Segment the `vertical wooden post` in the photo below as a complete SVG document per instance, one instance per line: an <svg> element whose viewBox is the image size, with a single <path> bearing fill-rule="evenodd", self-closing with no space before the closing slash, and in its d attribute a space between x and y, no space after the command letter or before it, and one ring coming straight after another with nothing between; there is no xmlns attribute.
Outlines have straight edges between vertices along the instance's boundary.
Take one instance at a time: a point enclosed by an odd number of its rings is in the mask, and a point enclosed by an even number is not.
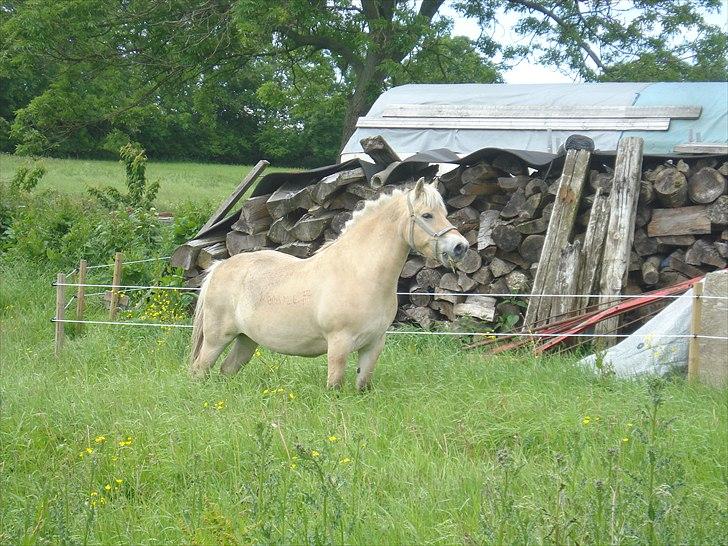
<svg viewBox="0 0 728 546"><path fill-rule="evenodd" d="M701 330L701 320L703 285L702 281L694 284L692 288L693 290L693 296L691 322L691 333L693 336L689 341L688 366L688 380L693 381L698 380L700 365L700 360L699 341L695 336L699 335Z"/></svg>
<svg viewBox="0 0 728 546"><path fill-rule="evenodd" d="M600 283L600 303L604 303L621 294L626 281L634 235L636 213L640 188L643 147L643 139L638 137L624 137L618 144L613 182L609 200L609 218L603 252ZM613 317L602 321L595 326L595 334L615 333L619 326L619 317ZM603 338L604 345L608 347L615 343L615 338Z"/></svg>
<svg viewBox="0 0 728 546"><path fill-rule="evenodd" d="M119 291L118 286L121 284L123 252L116 252L114 264L112 286L112 294L110 306L110 312L109 316L110 320L115 320L118 311Z"/></svg>
<svg viewBox="0 0 728 546"><path fill-rule="evenodd" d="M64 344L65 330L64 328L65 324L62 320L65 320L65 307L66 303L65 298L65 291L66 275L58 272L56 284L56 299L55 322L55 344L54 353L57 358L59 356Z"/></svg>
<svg viewBox="0 0 728 546"><path fill-rule="evenodd" d="M82 321L84 319L85 307L85 296L86 286L77 286L77 293L76 320ZM87 260L81 259L79 265L77 280L78 284L82 285L86 283L87 265ZM78 323L76 326L76 330L79 334L83 328L83 324Z"/></svg>

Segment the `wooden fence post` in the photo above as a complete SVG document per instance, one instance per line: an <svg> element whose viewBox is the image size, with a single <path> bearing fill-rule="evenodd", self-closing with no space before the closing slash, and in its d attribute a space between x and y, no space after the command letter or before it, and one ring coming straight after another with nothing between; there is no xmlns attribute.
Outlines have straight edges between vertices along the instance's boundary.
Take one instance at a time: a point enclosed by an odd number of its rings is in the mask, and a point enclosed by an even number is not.
<svg viewBox="0 0 728 546"><path fill-rule="evenodd" d="M119 291L118 287L121 283L122 271L122 266L123 252L116 252L115 257L113 273L112 288L110 307L110 315L109 313L110 320L115 320L118 311Z"/></svg>
<svg viewBox="0 0 728 546"><path fill-rule="evenodd" d="M85 295L86 287L81 285L86 283L87 261L82 259L79 264L77 282L80 286L77 287L77 297L76 316L76 320L83 321L85 310ZM81 332L83 328L83 324L77 322L76 329L77 333Z"/></svg>
<svg viewBox="0 0 728 546"><path fill-rule="evenodd" d="M693 381L697 380L699 375L700 363L699 341L695 336L700 335L701 325L701 321L703 282L698 282L693 285L693 295L691 321L691 331L692 336L689 341L688 366L688 380Z"/></svg>
<svg viewBox="0 0 728 546"><path fill-rule="evenodd" d="M65 290L66 276L62 273L58 273L56 283L56 296L55 325L55 346L54 353L57 358L59 356L64 344L65 330L65 322L61 322L65 320L65 307L66 303L65 298Z"/></svg>

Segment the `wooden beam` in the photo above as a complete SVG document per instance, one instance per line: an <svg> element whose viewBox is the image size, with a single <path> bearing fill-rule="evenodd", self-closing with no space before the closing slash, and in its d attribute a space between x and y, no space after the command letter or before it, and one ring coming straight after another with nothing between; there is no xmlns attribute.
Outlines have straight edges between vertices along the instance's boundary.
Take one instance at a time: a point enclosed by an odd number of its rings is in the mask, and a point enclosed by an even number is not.
<svg viewBox="0 0 728 546"><path fill-rule="evenodd" d="M578 273L579 277L577 288L577 294L592 294L595 286L595 282L598 277L603 254L603 250L609 216L609 194L599 187L596 192L592 206L582 251L583 257L583 263ZM584 311L588 306L590 298L578 298L575 308L578 311Z"/></svg>
<svg viewBox="0 0 728 546"><path fill-rule="evenodd" d="M425 129L470 129L474 130L491 129L516 130L548 130L581 131L608 130L624 131L628 130L665 131L669 129L670 118L619 119L589 118L568 119L532 118L377 118L359 117L356 128L396 128Z"/></svg>
<svg viewBox="0 0 728 546"><path fill-rule="evenodd" d="M566 156L563 170L559 183L556 198L549 222L543 248L534 280L531 295L536 296L543 294L552 294L556 286L556 278L562 251L568 244L576 217L584 184L588 176L591 153L586 150L568 150ZM524 328L530 329L538 322L546 320L551 316L552 298L531 297L524 320Z"/></svg>
<svg viewBox="0 0 728 546"><path fill-rule="evenodd" d="M615 164L614 179L609 202L610 214L603 256L600 283L601 302L611 301L621 292L626 280L634 234L636 211L640 189L642 158L644 140L637 137L625 137L619 142ZM619 326L619 316L602 321L596 325L595 331L602 334L613 333ZM605 345L612 345L614 338L604 338Z"/></svg>
<svg viewBox="0 0 728 546"><path fill-rule="evenodd" d="M712 154L722 154L720 155L728 154L728 144L722 143L687 143L674 146L673 151L677 153Z"/></svg>
<svg viewBox="0 0 728 546"><path fill-rule="evenodd" d="M698 119L702 110L702 106L670 106L648 107L622 106L561 106L539 105L501 106L483 105L469 105L465 106L442 104L420 105L395 104L385 108L381 114L382 117L435 117L456 118L460 117L481 118L582 118L653 118Z"/></svg>
<svg viewBox="0 0 728 546"><path fill-rule="evenodd" d="M249 171L243 180L231 194L218 208L198 232L196 237L203 233L219 221L223 219L245 193L249 189L265 168L269 166L269 162L265 160L261 160Z"/></svg>

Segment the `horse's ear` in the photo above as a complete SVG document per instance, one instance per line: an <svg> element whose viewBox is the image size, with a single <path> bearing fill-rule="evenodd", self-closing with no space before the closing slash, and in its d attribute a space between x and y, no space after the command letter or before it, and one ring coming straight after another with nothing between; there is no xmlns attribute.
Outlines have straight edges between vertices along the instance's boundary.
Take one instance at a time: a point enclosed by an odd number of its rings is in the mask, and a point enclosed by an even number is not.
<svg viewBox="0 0 728 546"><path fill-rule="evenodd" d="M415 187L414 188L414 194L416 198L418 198L423 194L425 181L424 177L421 177L416 183Z"/></svg>

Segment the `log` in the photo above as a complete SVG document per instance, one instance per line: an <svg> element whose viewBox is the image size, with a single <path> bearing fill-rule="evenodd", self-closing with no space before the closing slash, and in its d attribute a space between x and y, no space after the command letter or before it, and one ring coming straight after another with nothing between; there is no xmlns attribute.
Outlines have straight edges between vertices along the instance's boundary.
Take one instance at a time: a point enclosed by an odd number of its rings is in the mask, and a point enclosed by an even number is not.
<svg viewBox="0 0 728 546"><path fill-rule="evenodd" d="M663 258L659 256L651 256L644 260L641 269L641 276L643 284L650 286L656 285L659 281L659 269Z"/></svg>
<svg viewBox="0 0 728 546"><path fill-rule="evenodd" d="M644 259L632 250L630 253L630 257L628 267L628 271L629 273L633 272L640 271L643 263Z"/></svg>
<svg viewBox="0 0 728 546"><path fill-rule="evenodd" d="M458 194L446 200L448 207L458 209L470 206L474 202L478 196L474 194L468 195Z"/></svg>
<svg viewBox="0 0 728 546"><path fill-rule="evenodd" d="M342 209L350 211L357 210L359 203L362 201L361 198L347 191L344 191L334 196L332 200L329 203L329 209Z"/></svg>
<svg viewBox="0 0 728 546"><path fill-rule="evenodd" d="M425 306L417 306L413 307L410 307L405 310L407 317L418 324L424 329L429 329L437 318L434 310Z"/></svg>
<svg viewBox="0 0 728 546"><path fill-rule="evenodd" d="M489 164L485 162L480 162L474 165L469 166L463 170L460 177L463 186L472 182L486 182L492 179L495 179L503 174L500 170L493 167Z"/></svg>
<svg viewBox="0 0 728 546"><path fill-rule="evenodd" d="M204 248L199 253L196 261L196 265L203 270L207 269L216 261L225 259L229 257L229 254L225 242L220 242Z"/></svg>
<svg viewBox="0 0 728 546"><path fill-rule="evenodd" d="M719 255L723 258L728 258L728 243L727 243L723 241L716 241L713 243L717 250Z"/></svg>
<svg viewBox="0 0 728 546"><path fill-rule="evenodd" d="M347 188L347 192L361 199L368 200L372 199L378 195L377 190L368 185L364 183L352 183Z"/></svg>
<svg viewBox="0 0 728 546"><path fill-rule="evenodd" d="M708 209L703 205L696 205L692 206L664 209L654 209L651 220L647 227L647 234L651 237L686 235L694 235L707 234L711 233L711 219Z"/></svg>
<svg viewBox="0 0 728 546"><path fill-rule="evenodd" d="M725 259L721 256L715 245L710 241L699 239L685 252L685 263L696 266L705 265L710 265L720 269L725 268L727 264Z"/></svg>
<svg viewBox="0 0 728 546"><path fill-rule="evenodd" d="M492 237L493 230L499 223L499 212L495 210L486 210L480 214L479 221L479 226L477 242L477 249L482 250L490 246L496 245Z"/></svg>
<svg viewBox="0 0 728 546"><path fill-rule="evenodd" d="M603 255L599 287L602 295L601 302L607 301L620 294L625 283L634 234L634 226L640 186L643 143L643 139L636 137L625 137L619 142L615 164L614 180L609 202L609 219ZM596 324L595 332L603 334L617 329L620 319L616 317ZM612 345L614 338L604 338L606 345Z"/></svg>
<svg viewBox="0 0 728 546"><path fill-rule="evenodd" d="M720 197L710 205L708 205L707 212L708 218L714 227L728 225L728 195L724 195Z"/></svg>
<svg viewBox="0 0 728 546"><path fill-rule="evenodd" d="M609 216L609 196L604 190L598 189L595 194L595 198L591 208L590 219L582 247L582 264L578 272L578 280L575 291L579 294L592 294L599 276L603 253L604 244L606 236ZM576 311L584 311L590 304L589 298L577 298L572 309Z"/></svg>
<svg viewBox="0 0 728 546"><path fill-rule="evenodd" d="M402 272L399 277L407 279L414 277L424 266L424 260L419 257L412 257L405 262Z"/></svg>
<svg viewBox="0 0 728 546"><path fill-rule="evenodd" d="M294 238L300 241L308 242L316 240L324 231L328 226L336 213L329 211L316 214L306 214L295 224L291 231Z"/></svg>
<svg viewBox="0 0 728 546"><path fill-rule="evenodd" d="M335 233L340 234L344 229L346 224L352 217L352 212L348 211L342 211L340 212L336 212L331 221L330 227Z"/></svg>
<svg viewBox="0 0 728 546"><path fill-rule="evenodd" d="M576 293L579 280L579 276L581 260L581 242L577 240L572 243L565 246L561 252L554 293L572 295ZM572 312L580 307L579 298L569 297L562 298L553 298L551 312L551 316L561 319L570 317Z"/></svg>
<svg viewBox="0 0 728 546"><path fill-rule="evenodd" d="M416 280L418 285L423 288L430 288L434 289L438 287L443 274L442 272L436 269L422 268L416 275Z"/></svg>
<svg viewBox="0 0 728 546"><path fill-rule="evenodd" d="M448 291L455 292L461 292L462 290L460 285L458 281L458 275L451 272L449 272L442 275L439 283L438 287Z"/></svg>
<svg viewBox="0 0 728 546"><path fill-rule="evenodd" d="M447 217L450 222L462 233L474 229L478 229L479 223L480 215L476 209L468 206L458 210Z"/></svg>
<svg viewBox="0 0 728 546"><path fill-rule="evenodd" d="M268 230L271 225L273 220L268 211L266 203L270 196L270 194L249 198L242 206L239 219L231 226L231 229L250 235L260 233Z"/></svg>
<svg viewBox="0 0 728 546"><path fill-rule="evenodd" d="M435 301L443 301L448 302L454 305L455 304L463 302L465 298L463 295L445 290L440 289L437 296L435 296Z"/></svg>
<svg viewBox="0 0 728 546"><path fill-rule="evenodd" d="M275 250L300 258L306 258L313 254L315 247L314 243L298 242L298 241L293 242L281 245Z"/></svg>
<svg viewBox="0 0 728 546"><path fill-rule="evenodd" d="M271 217L276 220L293 211L299 208L307 210L313 206L313 201L311 197L311 188L307 185L307 181L298 181L294 182L286 182L275 191L269 198L266 205Z"/></svg>
<svg viewBox="0 0 728 546"><path fill-rule="evenodd" d="M649 237L643 229L637 228L634 233L633 240L633 247L639 256L646 256L654 254L660 251L660 246L658 243L657 238Z"/></svg>
<svg viewBox="0 0 728 546"><path fill-rule="evenodd" d="M454 322L457 318L453 311L454 304L444 301L434 301L430 304L430 308L431 308L437 311L446 317L448 321Z"/></svg>
<svg viewBox="0 0 728 546"><path fill-rule="evenodd" d="M457 279L457 283L463 292L469 292L477 286L477 282L469 277L469 276L461 271L462 272L458 272Z"/></svg>
<svg viewBox="0 0 728 546"><path fill-rule="evenodd" d="M506 252L499 250L496 251L495 257L508 262L517 266L525 270L529 270L533 264L526 260L517 252Z"/></svg>
<svg viewBox="0 0 728 546"><path fill-rule="evenodd" d="M526 293L530 290L531 279L527 274L520 270L516 269L505 275L505 282L510 292L515 293Z"/></svg>
<svg viewBox="0 0 728 546"><path fill-rule="evenodd" d="M246 235L242 233L234 231L230 231L227 235L226 240L226 245L229 255L233 256L242 252L258 250L265 248L268 243L268 238L266 233L262 233L253 235Z"/></svg>
<svg viewBox="0 0 728 546"><path fill-rule="evenodd" d="M441 174L439 177L440 182L444 185L446 189L448 194L453 193L459 193L459 189L462 185L461 175L465 167L458 167L456 168Z"/></svg>
<svg viewBox="0 0 728 546"><path fill-rule="evenodd" d="M530 235L524 238L519 247L519 253L527 262L536 263L539 261L545 240L545 236L538 234Z"/></svg>
<svg viewBox="0 0 728 546"><path fill-rule="evenodd" d="M646 226L651 220L652 216L652 209L647 207L642 207L639 203L635 219L635 227L642 228Z"/></svg>
<svg viewBox="0 0 728 546"><path fill-rule="evenodd" d="M206 247L226 240L226 234L218 234L210 236L192 240L178 247L175 250L170 259L170 265L181 268L185 270L189 270L193 268L199 252Z"/></svg>
<svg viewBox="0 0 728 546"><path fill-rule="evenodd" d="M642 206L646 206L652 204L654 200L655 196L655 192L654 187L652 182L644 180L642 180L640 184L639 205Z"/></svg>
<svg viewBox="0 0 728 546"><path fill-rule="evenodd" d="M470 182L463 185L460 189L460 193L464 195L483 196L493 195L494 194L499 193L500 189L497 184L489 181L478 181L476 182Z"/></svg>
<svg viewBox="0 0 728 546"><path fill-rule="evenodd" d="M494 227L492 231L492 238L498 248L504 251L509 252L516 250L520 245L522 238L521 233L512 225L501 224Z"/></svg>
<svg viewBox="0 0 728 546"><path fill-rule="evenodd" d="M557 270L561 251L567 245L576 217L583 188L588 172L591 155L587 150L568 150L566 156L563 171L560 179L553 211L551 215L545 239L541 257L535 276L531 293L535 296L550 293L554 290ZM530 328L537 322L550 318L551 298L531 297L524 321L524 328Z"/></svg>
<svg viewBox="0 0 728 546"><path fill-rule="evenodd" d="M453 311L456 316L469 316L477 318L486 322L492 322L495 317L496 298L487 296L477 296L468 296L465 302L454 305Z"/></svg>
<svg viewBox="0 0 728 546"><path fill-rule="evenodd" d="M525 189L530 181L530 177L524 175L519 176L501 177L497 178L497 184L500 189L507 193L511 193L520 189L523 189L525 194Z"/></svg>
<svg viewBox="0 0 728 546"><path fill-rule="evenodd" d="M526 201L525 192L523 189L518 189L513 193L505 206L500 213L501 218L510 219L518 217L525 208Z"/></svg>
<svg viewBox="0 0 728 546"><path fill-rule="evenodd" d="M380 134L375 136L364 138L360 140L360 144L365 153L371 157L374 161L377 164L385 167L394 162L402 161L398 155Z"/></svg>
<svg viewBox="0 0 728 546"><path fill-rule="evenodd" d="M457 269L465 273L473 273L477 271L481 267L482 263L482 259L476 250L470 248L466 253L462 260L457 264Z"/></svg>
<svg viewBox="0 0 728 546"><path fill-rule="evenodd" d="M524 195L528 198L536 194L546 194L548 191L548 186L543 180L536 178L531 178L527 184L524 189Z"/></svg>
<svg viewBox="0 0 728 546"><path fill-rule="evenodd" d="M427 306L431 302L432 296L425 294L431 290L421 287L417 283L410 285L409 292L409 298L410 302L416 306L421 307Z"/></svg>
<svg viewBox="0 0 728 546"><path fill-rule="evenodd" d="M544 233L547 231L549 219L547 217L543 217L537 219L515 224L516 229L522 234L526 235L539 234Z"/></svg>
<svg viewBox="0 0 728 546"><path fill-rule="evenodd" d="M483 285L487 285L492 282L493 278L492 274L488 266L482 266L479 270L472 274L472 279L479 284Z"/></svg>
<svg viewBox="0 0 728 546"><path fill-rule="evenodd" d="M269 161L261 160L249 171L243 180L228 198L227 197L199 231L197 235L198 236L204 233L225 217L229 211L233 208L238 201L253 184L258 177L269 164Z"/></svg>
<svg viewBox="0 0 728 546"><path fill-rule="evenodd" d="M677 254L683 251L678 251L667 257L664 261L664 265L668 268L681 274L689 278L693 278L704 275L707 272L697 267L687 264L684 260L684 254Z"/></svg>
<svg viewBox="0 0 728 546"><path fill-rule="evenodd" d="M319 181L313 188L311 192L311 196L314 202L320 204L324 204L335 192L348 185L354 183L362 183L366 182L366 177L364 171L360 168L353 169L332 174Z"/></svg>
<svg viewBox="0 0 728 546"><path fill-rule="evenodd" d="M726 192L726 177L721 174L718 170L708 167L704 167L691 176L688 181L688 194L691 201L698 204L709 204Z"/></svg>
<svg viewBox="0 0 728 546"><path fill-rule="evenodd" d="M693 235L678 235L676 236L659 236L654 238L659 246L677 246L688 247L693 245L696 239Z"/></svg>
<svg viewBox="0 0 728 546"><path fill-rule="evenodd" d="M297 220L284 216L274 221L268 231L268 237L272 242L280 244L286 244L294 241L296 239L291 235L291 231Z"/></svg>
<svg viewBox="0 0 728 546"><path fill-rule="evenodd" d="M613 173L602 173L595 170L590 170L589 182L590 186L594 191L600 190L607 195L611 189L613 178Z"/></svg>
<svg viewBox="0 0 728 546"><path fill-rule="evenodd" d="M674 168L665 168L659 172L654 181L654 189L657 199L663 206L671 208L683 207L687 204L688 196L688 192L687 181L685 175Z"/></svg>
<svg viewBox="0 0 728 546"><path fill-rule="evenodd" d="M494 278L505 276L516 268L516 264L503 260L497 257L494 257L489 264L490 270Z"/></svg>

